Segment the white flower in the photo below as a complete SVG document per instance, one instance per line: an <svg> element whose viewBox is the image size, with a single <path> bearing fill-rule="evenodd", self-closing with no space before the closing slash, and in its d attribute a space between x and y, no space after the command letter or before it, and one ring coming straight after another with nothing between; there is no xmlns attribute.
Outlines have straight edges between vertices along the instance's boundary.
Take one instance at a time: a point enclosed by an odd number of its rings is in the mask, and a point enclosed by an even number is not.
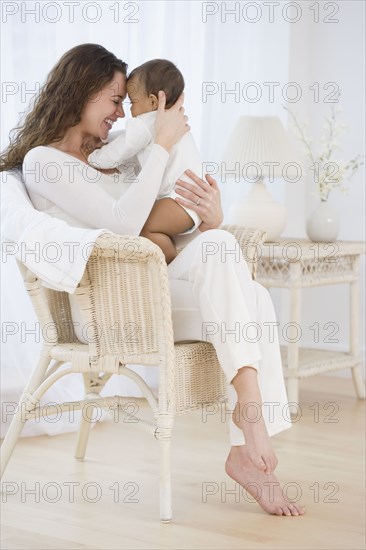
<svg viewBox="0 0 366 550"><path fill-rule="evenodd" d="M301 126L298 122L295 116L287 106L283 106L290 114L292 118L292 127L296 128L300 139L304 146L303 152L311 162L312 169L317 177L317 183L315 182L318 191L317 195L323 200L327 200L329 194L333 189L338 188L343 192L347 192L348 188L339 186L343 180L349 180L357 171L360 166L365 163L360 161L362 156L358 155L347 163L342 160L338 161L334 159L334 151L341 151L340 143L334 138L338 137L347 126L339 123L336 119L338 113L342 112L342 108L331 103L331 117L326 116L324 125L325 135L321 135L320 142L322 149L319 155L315 156L312 149L312 141L307 136L304 128L310 126L308 122Z"/></svg>

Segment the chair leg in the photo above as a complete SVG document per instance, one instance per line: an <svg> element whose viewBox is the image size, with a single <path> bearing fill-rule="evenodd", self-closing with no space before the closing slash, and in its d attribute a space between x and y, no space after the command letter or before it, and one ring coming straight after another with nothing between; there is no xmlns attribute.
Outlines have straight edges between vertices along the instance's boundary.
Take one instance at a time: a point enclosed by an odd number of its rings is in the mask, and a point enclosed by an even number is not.
<svg viewBox="0 0 366 550"><path fill-rule="evenodd" d="M6 468L22 430L27 420L27 414L33 411L39 402L39 400L33 397L31 393L25 391L22 396L19 402L17 411L14 415L1 447L1 478L5 472Z"/></svg>
<svg viewBox="0 0 366 550"><path fill-rule="evenodd" d="M172 414L159 412L155 412L155 417L157 428L155 432L155 436L159 441L159 466L160 470L159 474L160 496L160 520L164 523L169 523L172 519L172 499L171 476L171 441L174 418Z"/></svg>
<svg viewBox="0 0 366 550"><path fill-rule="evenodd" d="M171 476L171 439L159 441L160 463L160 518L162 523L169 523L172 519L172 499Z"/></svg>
<svg viewBox="0 0 366 550"><path fill-rule="evenodd" d="M1 446L1 479L5 471L8 463L10 459L18 439L26 421L23 417L21 413L16 413L13 418L10 425L3 442Z"/></svg>
<svg viewBox="0 0 366 550"><path fill-rule="evenodd" d="M27 414L33 411L39 402L40 401L32 396L44 379L45 374L50 363L50 358L46 355L42 355L36 368L33 372L26 388L23 393L19 402L17 411L14 415L1 447L1 460L0 477L2 477L5 472L6 468L22 430L27 420Z"/></svg>
<svg viewBox="0 0 366 550"><path fill-rule="evenodd" d="M83 460L85 456L88 441L92 422L94 422L90 419L84 417L84 411L82 408L82 416L79 427L77 441L76 446L75 455L74 455L76 459ZM90 406L88 408L88 412L91 412L91 418L93 418L96 407Z"/></svg>
<svg viewBox="0 0 366 550"><path fill-rule="evenodd" d="M100 397L99 393L104 385L100 379L94 375L85 374L83 375L85 390L85 400L89 400L91 403L88 407L88 417L82 407L82 416L79 427L77 440L75 453L74 455L76 459L80 460L84 459L88 442L91 426L97 420L93 421L96 407L92 406L93 399L97 401ZM96 379L100 382L98 388L92 386Z"/></svg>
<svg viewBox="0 0 366 550"><path fill-rule="evenodd" d="M365 399L365 387L361 371L359 364L358 366L352 368L353 381L357 397L360 399Z"/></svg>

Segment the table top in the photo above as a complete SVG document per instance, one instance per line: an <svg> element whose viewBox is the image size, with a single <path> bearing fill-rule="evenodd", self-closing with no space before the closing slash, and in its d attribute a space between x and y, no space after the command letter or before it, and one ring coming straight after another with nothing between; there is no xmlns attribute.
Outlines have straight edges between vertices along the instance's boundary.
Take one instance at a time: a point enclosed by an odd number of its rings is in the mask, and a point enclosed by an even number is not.
<svg viewBox="0 0 366 550"><path fill-rule="evenodd" d="M260 245L260 252L259 256L263 258L279 258L290 262L294 262L302 260L316 260L321 258L330 262L335 261L335 257L344 256L365 254L366 248L366 243L363 241L343 241L339 240L327 243L323 242L314 242L308 239L287 237L285 238L279 238L273 242L265 242Z"/></svg>

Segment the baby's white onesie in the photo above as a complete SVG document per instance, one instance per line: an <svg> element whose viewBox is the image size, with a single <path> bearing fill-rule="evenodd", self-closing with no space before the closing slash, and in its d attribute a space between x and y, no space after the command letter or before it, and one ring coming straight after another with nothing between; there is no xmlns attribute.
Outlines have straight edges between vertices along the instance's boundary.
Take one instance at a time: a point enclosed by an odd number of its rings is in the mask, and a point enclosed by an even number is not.
<svg viewBox="0 0 366 550"><path fill-rule="evenodd" d="M116 168L123 164L133 163L133 157L137 158L139 165L143 167L148 158L155 139L155 129L156 111L143 114L127 120L126 125L126 130L109 143L91 153L87 159L90 164L98 168ZM199 152L193 138L192 134L188 131L177 144L172 147L157 198L169 197L173 199L180 196L173 190L178 179L193 183L184 173L188 168L202 178L202 163ZM202 222L197 213L189 208L183 207L193 220L193 225L186 233L193 232ZM135 178L139 176L131 176L131 186Z"/></svg>

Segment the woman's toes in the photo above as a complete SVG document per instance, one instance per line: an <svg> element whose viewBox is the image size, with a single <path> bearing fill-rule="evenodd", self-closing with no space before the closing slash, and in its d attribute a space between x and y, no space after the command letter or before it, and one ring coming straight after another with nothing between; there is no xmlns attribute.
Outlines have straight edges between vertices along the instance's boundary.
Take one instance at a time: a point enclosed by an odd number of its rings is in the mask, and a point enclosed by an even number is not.
<svg viewBox="0 0 366 550"><path fill-rule="evenodd" d="M256 467L260 470L265 471L267 470L267 466L263 459L257 459L255 462Z"/></svg>
<svg viewBox="0 0 366 550"><path fill-rule="evenodd" d="M291 504L289 504L288 507L290 510L292 515L297 516L299 515L299 513L295 505Z"/></svg>
<svg viewBox="0 0 366 550"><path fill-rule="evenodd" d="M267 475L270 475L271 471L271 464L269 459L265 458L263 460L264 466L265 464L264 471Z"/></svg>

